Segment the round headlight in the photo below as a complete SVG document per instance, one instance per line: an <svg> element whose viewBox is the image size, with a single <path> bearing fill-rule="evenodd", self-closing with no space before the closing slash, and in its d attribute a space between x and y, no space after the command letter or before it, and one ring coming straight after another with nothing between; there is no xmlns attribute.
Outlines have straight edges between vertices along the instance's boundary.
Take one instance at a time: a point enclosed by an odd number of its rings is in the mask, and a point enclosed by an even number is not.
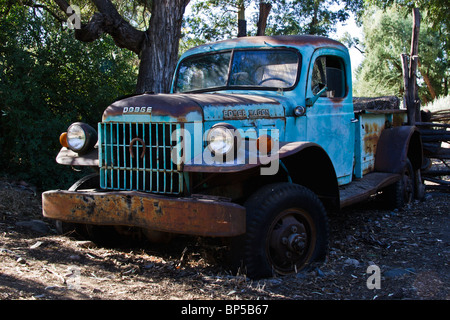
<svg viewBox="0 0 450 320"><path fill-rule="evenodd" d="M209 131L207 137L208 144L208 148L216 155L225 155L235 150L238 146L238 133L234 127L227 124L220 123L213 126Z"/></svg>
<svg viewBox="0 0 450 320"><path fill-rule="evenodd" d="M67 133L67 144L70 149L75 152L82 154L89 152L94 146L97 141L97 132L90 126L84 123L78 122L73 124L68 128Z"/></svg>
<svg viewBox="0 0 450 320"><path fill-rule="evenodd" d="M72 150L77 151L81 150L84 146L86 142L86 134L79 124L73 124L68 128L67 135L67 141L69 146Z"/></svg>

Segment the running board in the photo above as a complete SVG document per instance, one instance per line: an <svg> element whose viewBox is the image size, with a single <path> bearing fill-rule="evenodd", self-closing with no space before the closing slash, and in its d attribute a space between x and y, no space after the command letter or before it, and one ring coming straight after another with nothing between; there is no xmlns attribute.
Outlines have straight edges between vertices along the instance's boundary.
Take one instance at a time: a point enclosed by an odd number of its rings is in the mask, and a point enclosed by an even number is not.
<svg viewBox="0 0 450 320"><path fill-rule="evenodd" d="M371 196L375 194L382 189L400 180L400 175L398 174L376 172L365 175L362 179L356 180L349 184L339 188L340 194L340 207L342 208L366 200Z"/></svg>

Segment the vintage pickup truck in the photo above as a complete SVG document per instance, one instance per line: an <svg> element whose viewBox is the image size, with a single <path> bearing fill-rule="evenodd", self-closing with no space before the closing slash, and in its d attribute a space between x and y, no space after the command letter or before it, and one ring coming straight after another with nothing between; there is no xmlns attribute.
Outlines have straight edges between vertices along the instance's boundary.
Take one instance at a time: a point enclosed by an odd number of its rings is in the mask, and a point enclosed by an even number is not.
<svg viewBox="0 0 450 320"><path fill-rule="evenodd" d="M327 252L329 231L327 212L365 200L381 191L392 206L401 207L424 191L419 172L422 164L422 144L419 132L408 121L405 110L354 109L350 60L347 48L339 42L316 36L275 36L238 38L200 46L187 51L180 59L174 76L171 93L133 95L116 101L107 107L97 128L78 122L73 124L59 137L63 147L57 157L57 163L73 166L91 166L96 172L77 182L69 189L43 192L43 216L57 220L59 228L74 226L88 230L91 235L105 226L111 226L116 231L124 233L137 230L155 241L178 234L220 238L229 240L234 265L253 278L270 277L275 273L284 275L297 272L324 258Z"/></svg>

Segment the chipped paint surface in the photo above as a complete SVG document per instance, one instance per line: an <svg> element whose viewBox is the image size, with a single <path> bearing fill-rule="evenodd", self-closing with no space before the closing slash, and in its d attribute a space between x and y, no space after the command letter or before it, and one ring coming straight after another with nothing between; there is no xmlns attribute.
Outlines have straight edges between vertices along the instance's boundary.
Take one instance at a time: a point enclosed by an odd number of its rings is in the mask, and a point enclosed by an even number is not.
<svg viewBox="0 0 450 320"><path fill-rule="evenodd" d="M382 131L385 127L385 119L384 115L379 115L365 114L360 117L361 134L362 150L361 156L362 168L363 175L371 172L374 170L375 162L375 157L378 143L380 135Z"/></svg>
<svg viewBox="0 0 450 320"><path fill-rule="evenodd" d="M370 111L359 113L357 115L359 121L356 125L355 130L356 137L355 142L355 166L354 173L356 178L360 178L369 173L375 171L375 164L378 147L381 135L384 130L393 127L399 127L405 122L406 111L401 110L389 111L391 112L381 111Z"/></svg>

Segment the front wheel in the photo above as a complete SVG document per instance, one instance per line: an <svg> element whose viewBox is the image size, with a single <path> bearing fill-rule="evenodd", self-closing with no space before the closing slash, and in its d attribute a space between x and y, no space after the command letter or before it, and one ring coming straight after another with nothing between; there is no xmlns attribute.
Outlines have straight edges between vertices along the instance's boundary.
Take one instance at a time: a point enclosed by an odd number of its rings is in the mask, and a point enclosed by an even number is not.
<svg viewBox="0 0 450 320"><path fill-rule="evenodd" d="M75 233L84 238L88 237L88 233L86 227L84 224L64 222L56 219L55 224L56 229L59 234L71 234ZM74 183L67 191L77 191L81 189L85 189L98 188L99 186L99 176L96 172L83 177Z"/></svg>
<svg viewBox="0 0 450 320"><path fill-rule="evenodd" d="M319 198L311 191L303 186L287 183L281 183L264 187L249 198L246 203L247 213L247 232L235 244L233 249L242 263L247 276L251 278L263 278L272 276L274 273L284 275L295 273L307 267L313 262L325 258L328 244L328 222L325 209Z"/></svg>

